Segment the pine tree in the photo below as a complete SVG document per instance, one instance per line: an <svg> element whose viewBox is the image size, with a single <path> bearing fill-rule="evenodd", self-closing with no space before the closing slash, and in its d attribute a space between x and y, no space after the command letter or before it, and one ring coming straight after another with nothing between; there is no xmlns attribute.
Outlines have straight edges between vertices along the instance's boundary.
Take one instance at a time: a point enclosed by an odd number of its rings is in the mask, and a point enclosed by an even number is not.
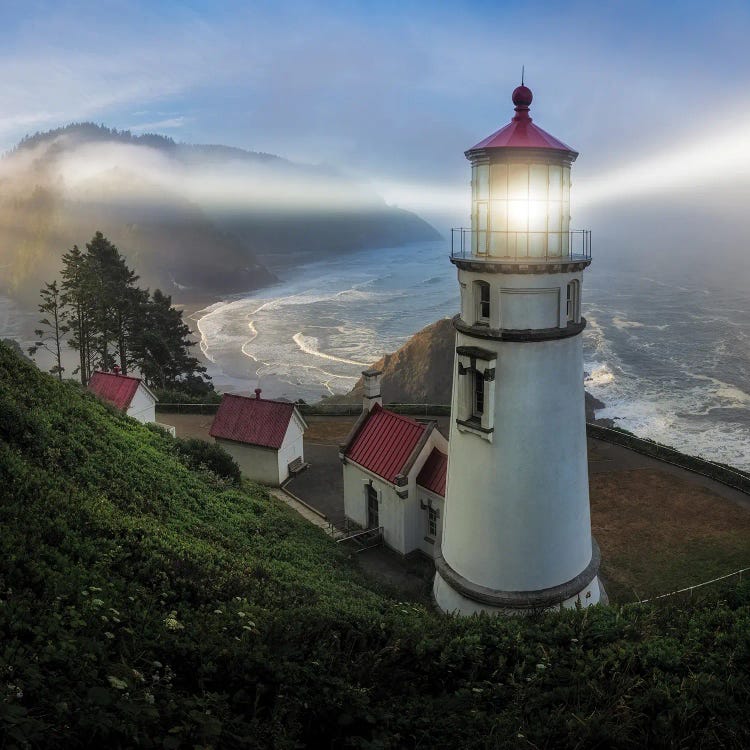
<svg viewBox="0 0 750 750"><path fill-rule="evenodd" d="M197 343L190 339L191 331L182 319L182 312L174 308L171 303L171 297L157 289L143 307L143 324L139 335L132 341L136 357L137 365L149 385L161 388L183 388L188 387L192 390L206 391L213 389L208 382L210 378L204 374L206 370L189 351Z"/></svg>
<svg viewBox="0 0 750 750"><path fill-rule="evenodd" d="M62 299L61 291L56 280L51 283L47 283L40 291L42 302L38 305L39 312L45 315L38 322L43 328L36 329L35 334L38 339L33 346L28 349L29 355L34 356L39 349L45 349L54 356L55 365L48 371L52 374L57 374L59 379L62 380L63 367L61 353L61 344L63 337L69 330L68 318L69 316Z"/></svg>
<svg viewBox="0 0 750 750"><path fill-rule="evenodd" d="M79 365L76 371L80 375L81 383L85 386L91 376L92 368L91 341L91 303L87 281L88 271L85 256L76 245L62 256L63 268L61 273L62 279L62 302L70 314L69 329L72 334L68 341L69 346L79 352Z"/></svg>
<svg viewBox="0 0 750 750"><path fill-rule="evenodd" d="M117 357L122 373L127 374L130 359L128 353L128 335L137 317L142 296L135 284L139 277L127 266L117 248L99 230L86 246L87 252L85 258L86 269L87 293L91 306L94 330L94 342L99 366L110 370Z"/></svg>

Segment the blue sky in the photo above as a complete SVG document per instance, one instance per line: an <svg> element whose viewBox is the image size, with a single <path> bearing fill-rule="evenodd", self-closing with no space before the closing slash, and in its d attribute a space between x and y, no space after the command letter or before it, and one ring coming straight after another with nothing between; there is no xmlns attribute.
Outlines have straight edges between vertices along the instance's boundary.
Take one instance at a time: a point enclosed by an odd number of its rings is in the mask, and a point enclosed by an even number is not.
<svg viewBox="0 0 750 750"><path fill-rule="evenodd" d="M512 114L510 95L524 63L535 98L531 113L539 124L582 152L576 169L584 182L622 171L634 162L692 148L700 140L718 150L750 121L750 57L747 53L750 2L718 2L317 2L26 2L0 0L0 149L7 149L25 134L80 120L91 120L124 129L161 132L188 143L221 143L280 154L299 161L330 163L367 178L396 199L427 185L448 190L466 181L464 150L506 122Z"/></svg>

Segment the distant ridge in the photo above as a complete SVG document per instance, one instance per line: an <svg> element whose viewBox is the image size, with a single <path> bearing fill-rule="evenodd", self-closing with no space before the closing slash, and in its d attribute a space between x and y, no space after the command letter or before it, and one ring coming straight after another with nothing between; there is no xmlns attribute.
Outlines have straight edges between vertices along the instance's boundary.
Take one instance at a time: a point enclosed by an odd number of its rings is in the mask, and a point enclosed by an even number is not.
<svg viewBox="0 0 750 750"><path fill-rule="evenodd" d="M284 267L300 254L337 254L369 247L404 244L439 237L435 229L414 214L390 207L366 186L328 166L298 164L275 155L221 145L182 144L169 137L151 133L139 135L84 121L27 136L0 159L0 290L27 305L35 304L39 286L56 275L61 254L74 244L83 245L100 229L138 270L145 285L161 288L181 301L244 292L273 283L277 276L266 266ZM343 196L348 205L336 203Z"/></svg>

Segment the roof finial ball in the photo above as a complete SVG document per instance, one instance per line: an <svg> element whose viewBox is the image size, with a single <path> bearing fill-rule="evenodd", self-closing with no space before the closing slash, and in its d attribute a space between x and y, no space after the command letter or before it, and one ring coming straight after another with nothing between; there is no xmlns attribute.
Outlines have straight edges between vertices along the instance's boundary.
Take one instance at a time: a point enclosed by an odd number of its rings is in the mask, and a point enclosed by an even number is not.
<svg viewBox="0 0 750 750"><path fill-rule="evenodd" d="M517 114L515 118L529 117L528 113L529 107L532 102L533 98L532 92L529 88L522 84L515 89L512 94L512 99Z"/></svg>

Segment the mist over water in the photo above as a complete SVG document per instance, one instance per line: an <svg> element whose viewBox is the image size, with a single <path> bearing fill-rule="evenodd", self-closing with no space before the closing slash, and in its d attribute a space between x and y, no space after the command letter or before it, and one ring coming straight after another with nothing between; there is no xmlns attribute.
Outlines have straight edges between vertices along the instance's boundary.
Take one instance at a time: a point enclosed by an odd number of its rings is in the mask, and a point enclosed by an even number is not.
<svg viewBox="0 0 750 750"><path fill-rule="evenodd" d="M602 253L584 274L583 311L589 323L584 333L586 388L606 405L596 416L613 418L623 428L694 454L750 470L750 294L734 281L705 280L700 260L669 266L669 274L659 259L638 258L638 262ZM206 356L213 360L210 371L218 388L247 392L259 385L266 396L314 401L327 394L348 392L364 368L403 344L411 334L439 318L454 315L458 308L458 288L445 241L363 251L344 257L305 264L287 273L284 282L255 294L212 306L196 315Z"/></svg>

